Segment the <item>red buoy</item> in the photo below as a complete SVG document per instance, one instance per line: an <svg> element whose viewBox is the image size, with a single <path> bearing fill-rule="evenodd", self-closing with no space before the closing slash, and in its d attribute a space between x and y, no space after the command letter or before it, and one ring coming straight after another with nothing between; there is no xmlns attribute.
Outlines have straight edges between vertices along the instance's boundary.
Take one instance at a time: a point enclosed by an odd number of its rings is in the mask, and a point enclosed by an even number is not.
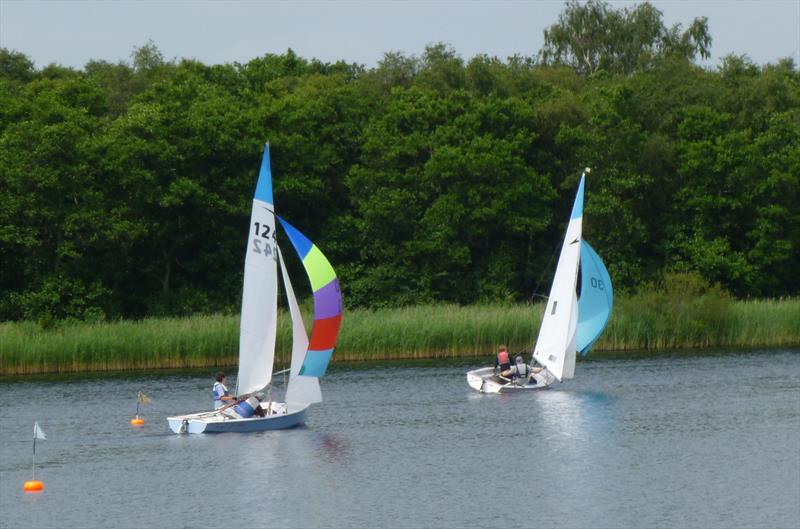
<svg viewBox="0 0 800 529"><path fill-rule="evenodd" d="M43 482L36 480L25 481L23 488L24 492L39 492L43 490L44 486Z"/></svg>

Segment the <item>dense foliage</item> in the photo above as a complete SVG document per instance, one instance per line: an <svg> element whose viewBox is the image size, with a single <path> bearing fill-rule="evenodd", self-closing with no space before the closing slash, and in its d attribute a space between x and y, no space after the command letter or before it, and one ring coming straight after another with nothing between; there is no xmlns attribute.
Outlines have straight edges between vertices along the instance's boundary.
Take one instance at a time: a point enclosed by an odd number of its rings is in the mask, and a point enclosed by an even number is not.
<svg viewBox="0 0 800 529"><path fill-rule="evenodd" d="M240 296L245 230L264 140L271 148L277 209L323 248L339 272L348 306L393 306L417 303L527 300L546 291L580 173L589 164L585 213L585 236L604 258L618 288L629 289L661 280L665 272L691 271L741 297L797 295L800 254L800 74L791 59L758 67L745 57L728 56L713 70L694 64L695 55L706 56L711 41L703 18L685 30L663 27L660 12L649 7L617 12L604 3L568 4L561 20L547 31L545 47L537 58L476 56L466 61L446 45L430 45L420 57L388 52L375 68L302 59L293 53L261 56L245 64L206 65L192 60L166 60L152 42L134 51L131 64L91 61L81 71L52 65L37 69L23 53L0 49L0 319L109 318L237 310ZM581 42L570 41L569 23L594 23ZM594 34L602 45L585 47ZM593 62L582 64L577 49ZM623 38L636 30L642 38Z"/></svg>

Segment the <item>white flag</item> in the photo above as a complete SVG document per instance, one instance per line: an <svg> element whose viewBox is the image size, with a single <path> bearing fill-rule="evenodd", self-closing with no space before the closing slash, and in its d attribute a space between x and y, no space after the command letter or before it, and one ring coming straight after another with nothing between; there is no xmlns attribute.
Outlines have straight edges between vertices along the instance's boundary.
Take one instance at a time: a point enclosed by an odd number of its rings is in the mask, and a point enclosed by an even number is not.
<svg viewBox="0 0 800 529"><path fill-rule="evenodd" d="M43 431L40 427L38 423L39 422L35 422L34 427L34 438L37 439L46 440L46 437Z"/></svg>

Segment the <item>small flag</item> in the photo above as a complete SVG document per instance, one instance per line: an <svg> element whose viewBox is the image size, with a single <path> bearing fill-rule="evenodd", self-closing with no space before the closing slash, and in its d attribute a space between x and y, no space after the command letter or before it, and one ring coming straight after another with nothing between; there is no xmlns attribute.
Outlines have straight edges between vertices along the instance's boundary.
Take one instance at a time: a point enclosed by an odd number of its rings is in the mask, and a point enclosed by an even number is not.
<svg viewBox="0 0 800 529"><path fill-rule="evenodd" d="M138 393L138 403L145 405L149 404L152 400L142 392L140 390Z"/></svg>
<svg viewBox="0 0 800 529"><path fill-rule="evenodd" d="M34 427L34 439L37 439L46 440L46 438L45 434L39 425L38 422L35 422Z"/></svg>

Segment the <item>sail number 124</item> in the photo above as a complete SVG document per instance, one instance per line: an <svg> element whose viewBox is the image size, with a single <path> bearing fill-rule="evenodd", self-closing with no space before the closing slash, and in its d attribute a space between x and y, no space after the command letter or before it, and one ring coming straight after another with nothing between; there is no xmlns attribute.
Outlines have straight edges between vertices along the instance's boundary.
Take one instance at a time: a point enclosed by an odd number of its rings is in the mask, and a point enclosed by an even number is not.
<svg viewBox="0 0 800 529"><path fill-rule="evenodd" d="M253 246L252 250L257 253L263 254L267 257L273 256L272 257L277 260L277 253L274 249L273 246L275 242L275 233L272 231L270 226L255 222L254 224L256 237L253 240Z"/></svg>

